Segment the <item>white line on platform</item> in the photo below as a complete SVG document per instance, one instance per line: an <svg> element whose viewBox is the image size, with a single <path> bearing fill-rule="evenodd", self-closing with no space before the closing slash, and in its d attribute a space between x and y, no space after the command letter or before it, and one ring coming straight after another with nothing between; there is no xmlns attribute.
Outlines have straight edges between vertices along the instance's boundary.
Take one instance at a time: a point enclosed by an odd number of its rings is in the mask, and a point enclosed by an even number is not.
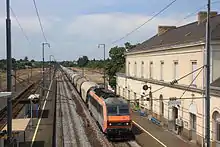
<svg viewBox="0 0 220 147"><path fill-rule="evenodd" d="M164 147L168 147L167 146L155 137L147 131L141 126L137 123L135 121L131 121L136 125L142 130L149 135L159 143Z"/></svg>
<svg viewBox="0 0 220 147"><path fill-rule="evenodd" d="M43 112L43 111L41 111L41 114L36 127L34 134L32 139L31 146L32 147L36 137L39 126L40 123L42 118ZM47 93L46 98L44 102L44 104L42 108L42 110L43 110L44 110L47 102L47 99L49 95L50 89L51 91L51 86L53 82L53 79L50 84L49 89Z"/></svg>

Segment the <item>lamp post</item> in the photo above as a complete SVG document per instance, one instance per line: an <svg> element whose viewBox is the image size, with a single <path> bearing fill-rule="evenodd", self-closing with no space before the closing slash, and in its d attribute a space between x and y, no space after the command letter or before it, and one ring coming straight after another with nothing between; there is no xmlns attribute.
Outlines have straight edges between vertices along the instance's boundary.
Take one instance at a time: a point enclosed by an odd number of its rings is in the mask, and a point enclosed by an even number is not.
<svg viewBox="0 0 220 147"><path fill-rule="evenodd" d="M50 69L49 73L50 71L49 77L50 75L50 81L51 79L51 65L52 67L51 61L51 57L55 58L53 57L55 56L51 55L49 56L50 62Z"/></svg>
<svg viewBox="0 0 220 147"><path fill-rule="evenodd" d="M11 49L11 28L10 11L10 0L6 0L6 32L6 40L7 56L7 91L10 92L12 91L12 81L11 76L12 76L11 72L12 68ZM8 114L7 121L7 126L8 124L7 131L7 140L9 144L11 143L12 131L12 107L11 96L9 96L7 100L7 116Z"/></svg>
<svg viewBox="0 0 220 147"><path fill-rule="evenodd" d="M99 44L98 47L99 49L101 45L102 47L103 45L104 51L104 64L105 62L105 44ZM105 72L106 72L104 67L104 86L106 89L106 78L105 80L106 76L105 78Z"/></svg>
<svg viewBox="0 0 220 147"><path fill-rule="evenodd" d="M50 49L50 44L48 43L44 43L46 42L42 43L42 55L43 61L42 65L43 71L43 80L42 85L43 89L42 92L42 96L44 96L44 91L45 79L44 66L44 46L47 45Z"/></svg>

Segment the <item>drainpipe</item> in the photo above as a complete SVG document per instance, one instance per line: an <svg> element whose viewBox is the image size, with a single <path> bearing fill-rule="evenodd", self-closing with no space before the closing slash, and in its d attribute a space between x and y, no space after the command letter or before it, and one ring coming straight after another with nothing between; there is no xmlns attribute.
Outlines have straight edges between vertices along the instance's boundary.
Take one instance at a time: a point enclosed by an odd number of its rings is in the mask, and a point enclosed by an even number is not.
<svg viewBox="0 0 220 147"><path fill-rule="evenodd" d="M205 115L206 117L205 112L205 99L203 99L203 117L204 115L203 119L204 117L203 122L203 134L202 147L205 147ZM202 97L205 97L205 70L203 70L203 82L202 89L203 87L202 93ZM205 54L205 45L203 50L202 48L203 58L203 65L204 67L206 62L205 59L206 61Z"/></svg>

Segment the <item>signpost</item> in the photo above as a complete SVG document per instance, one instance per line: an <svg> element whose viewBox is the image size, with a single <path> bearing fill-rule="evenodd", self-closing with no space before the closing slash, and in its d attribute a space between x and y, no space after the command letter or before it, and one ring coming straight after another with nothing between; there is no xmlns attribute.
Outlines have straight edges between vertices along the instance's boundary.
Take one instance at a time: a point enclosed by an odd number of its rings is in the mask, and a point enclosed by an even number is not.
<svg viewBox="0 0 220 147"><path fill-rule="evenodd" d="M36 104L39 100L39 94L32 94L27 98L30 100L31 110L31 127L33 123L32 120L33 122L33 113L32 115L33 111L32 113L33 109L32 103Z"/></svg>

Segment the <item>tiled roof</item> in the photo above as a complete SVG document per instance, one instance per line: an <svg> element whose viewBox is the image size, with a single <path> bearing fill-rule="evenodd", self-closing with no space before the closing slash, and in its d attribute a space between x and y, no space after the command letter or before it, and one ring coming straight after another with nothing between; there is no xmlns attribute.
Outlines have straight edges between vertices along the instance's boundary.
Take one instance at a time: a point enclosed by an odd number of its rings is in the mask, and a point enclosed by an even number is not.
<svg viewBox="0 0 220 147"><path fill-rule="evenodd" d="M220 76L219 78L212 82L211 85L211 86L216 87L220 87Z"/></svg>
<svg viewBox="0 0 220 147"><path fill-rule="evenodd" d="M163 34L162 34L158 36L157 34L148 40L145 41L139 45L129 51L130 52L142 51L145 50L152 49L160 47L163 47L187 43L189 43L201 41L205 41L206 31L206 21L203 22L199 24L198 21L179 27L175 28L177 29L172 29ZM220 39L220 15L217 15L217 16L210 18L211 33L211 37L213 41L214 40Z"/></svg>

